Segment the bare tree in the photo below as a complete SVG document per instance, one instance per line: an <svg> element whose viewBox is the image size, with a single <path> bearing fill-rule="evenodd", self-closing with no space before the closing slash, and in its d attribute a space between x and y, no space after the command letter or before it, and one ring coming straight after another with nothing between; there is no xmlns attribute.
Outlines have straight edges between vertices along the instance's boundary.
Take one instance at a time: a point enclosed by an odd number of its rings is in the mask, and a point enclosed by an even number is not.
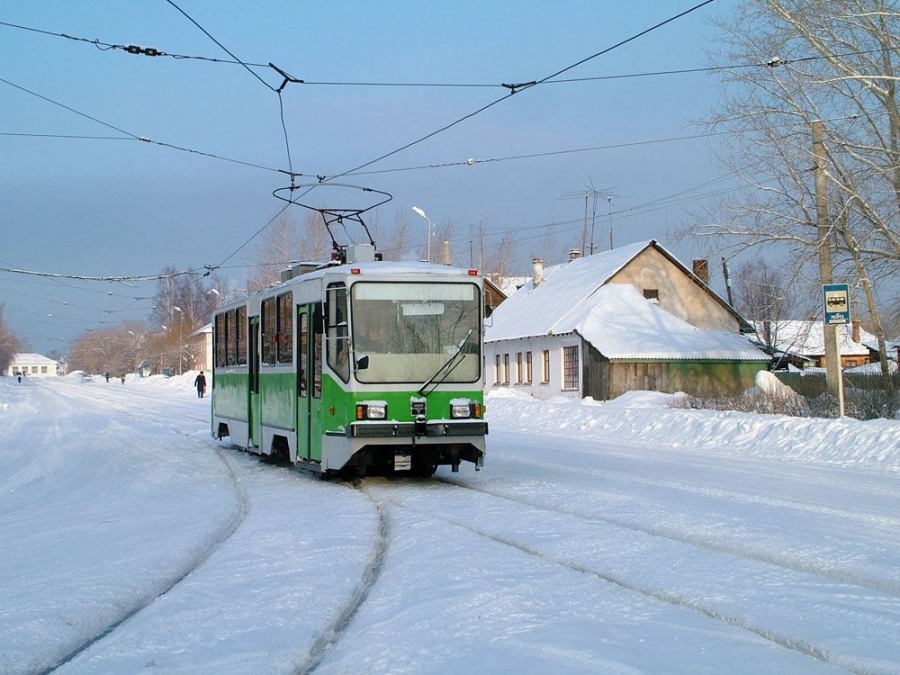
<svg viewBox="0 0 900 675"><path fill-rule="evenodd" d="M15 335L11 331L6 325L3 316L4 305L0 303L0 373L4 372L8 369L14 358L21 348L21 340Z"/></svg>
<svg viewBox="0 0 900 675"><path fill-rule="evenodd" d="M265 231L252 262L247 284L247 291L253 293L280 281L280 272L298 261L323 261L329 259L331 243L324 223L320 215L310 211L306 212L302 223L298 226L292 218L292 211L284 211Z"/></svg>
<svg viewBox="0 0 900 675"><path fill-rule="evenodd" d="M879 306L885 302L886 281L900 272L900 236L897 223L900 200L900 112L896 99L900 14L894 3L885 0L747 0L720 26L725 35L723 51L713 59L719 65L748 64L743 68L725 68L721 109L709 122L712 129L723 132L722 159L752 188L729 205L728 220L712 225L708 231L726 238L737 249L774 244L786 248L794 266L815 260L821 243L818 236L811 136L811 123L824 120L830 242L835 250L835 273L853 281L862 294L879 341L885 383L889 383Z"/></svg>

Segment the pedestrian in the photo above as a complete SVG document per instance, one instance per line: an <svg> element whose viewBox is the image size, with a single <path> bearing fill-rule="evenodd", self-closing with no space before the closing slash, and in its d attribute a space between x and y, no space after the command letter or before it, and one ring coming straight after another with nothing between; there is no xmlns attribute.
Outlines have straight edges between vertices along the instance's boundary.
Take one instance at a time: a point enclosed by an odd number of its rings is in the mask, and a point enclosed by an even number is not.
<svg viewBox="0 0 900 675"><path fill-rule="evenodd" d="M206 379L202 370L195 379L194 385L197 389L198 397L203 398L206 388Z"/></svg>
<svg viewBox="0 0 900 675"><path fill-rule="evenodd" d="M105 379L107 383L108 383L110 379L110 375L107 371L105 374Z"/></svg>

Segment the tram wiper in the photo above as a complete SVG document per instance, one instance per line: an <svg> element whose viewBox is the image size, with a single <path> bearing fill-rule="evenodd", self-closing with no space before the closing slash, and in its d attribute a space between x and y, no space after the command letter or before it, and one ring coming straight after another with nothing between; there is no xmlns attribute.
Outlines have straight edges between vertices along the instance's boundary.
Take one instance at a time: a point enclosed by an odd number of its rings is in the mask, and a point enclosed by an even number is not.
<svg viewBox="0 0 900 675"><path fill-rule="evenodd" d="M461 356L465 345L475 329L470 329L464 338L459 343L455 351L447 361L417 390L420 395L428 396L431 393L441 384L442 384L462 361ZM433 382L434 386L426 393L425 391Z"/></svg>

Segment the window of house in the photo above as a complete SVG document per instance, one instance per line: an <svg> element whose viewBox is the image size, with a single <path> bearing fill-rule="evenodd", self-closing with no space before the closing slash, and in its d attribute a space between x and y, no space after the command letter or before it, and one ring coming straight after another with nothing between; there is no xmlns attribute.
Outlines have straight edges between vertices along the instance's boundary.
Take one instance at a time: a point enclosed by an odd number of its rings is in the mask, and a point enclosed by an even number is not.
<svg viewBox="0 0 900 675"><path fill-rule="evenodd" d="M579 358L577 346L568 346L563 348L563 389L577 389L579 382Z"/></svg>
<svg viewBox="0 0 900 675"><path fill-rule="evenodd" d="M531 384L533 380L532 373L532 352L528 350L525 354L525 374L524 378L526 384Z"/></svg>
<svg viewBox="0 0 900 675"><path fill-rule="evenodd" d="M46 366L41 366L41 373L43 374L47 374L48 372L48 367Z"/></svg>
<svg viewBox="0 0 900 675"><path fill-rule="evenodd" d="M544 385L550 382L550 350L542 350L541 371L541 381Z"/></svg>
<svg viewBox="0 0 900 675"><path fill-rule="evenodd" d="M495 353L494 374L494 384L497 385L501 383L501 356L498 352L496 355Z"/></svg>
<svg viewBox="0 0 900 675"><path fill-rule="evenodd" d="M508 353L503 355L503 384L509 385L510 380L509 373L510 359Z"/></svg>
<svg viewBox="0 0 900 675"><path fill-rule="evenodd" d="M516 352L516 384L522 384L524 372L523 371L523 356L522 352Z"/></svg>
<svg viewBox="0 0 900 675"><path fill-rule="evenodd" d="M659 290L654 288L644 289L643 294L644 298L651 302L658 304L659 300Z"/></svg>

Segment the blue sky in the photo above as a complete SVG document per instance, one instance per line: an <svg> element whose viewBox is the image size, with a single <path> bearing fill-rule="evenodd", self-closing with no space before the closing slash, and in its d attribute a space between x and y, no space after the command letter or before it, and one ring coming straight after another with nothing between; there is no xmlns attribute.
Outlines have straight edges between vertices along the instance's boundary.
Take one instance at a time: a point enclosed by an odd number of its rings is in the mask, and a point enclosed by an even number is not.
<svg viewBox="0 0 900 675"><path fill-rule="evenodd" d="M287 151L276 94L242 66L132 54L16 27L9 24L111 44L148 46L171 54L231 58L177 8L245 63L272 63L307 84L289 84L281 94L293 170L306 176L335 176L399 148L506 95L502 84L540 80L698 4L676 0L520 3L514 2L295 2L215 0L104 2L1 0L0 9L0 107L0 267L81 277L157 275L165 266L200 268L229 260L220 272L239 287L254 253L254 243L231 255L284 206L271 193L289 185ZM519 260L559 255L542 250L551 223L557 243L580 239L585 202L568 197L592 186L616 197L598 204L594 245L607 248L611 226L615 245L655 237L683 260L709 253L671 235L690 218L672 194L697 198L736 185L713 160L711 138L658 142L702 133L689 122L713 110L719 93L716 77L701 73L550 83L526 89L441 134L339 180L392 193L394 199L371 216L382 226L404 217L423 251L428 227L410 209L418 204L439 227L453 225L454 262L469 266L469 234L480 225L493 243L509 232L519 243ZM148 317L155 284L92 283L0 272L0 299L7 324L37 352L63 351L83 330ZM704 67L717 35L708 18L727 15L737 0L720 0L565 73L562 78L593 78ZM479 87L347 86L351 83L485 84ZM134 140L134 136L252 164L241 164ZM282 80L272 69L252 69L273 88Z"/></svg>

